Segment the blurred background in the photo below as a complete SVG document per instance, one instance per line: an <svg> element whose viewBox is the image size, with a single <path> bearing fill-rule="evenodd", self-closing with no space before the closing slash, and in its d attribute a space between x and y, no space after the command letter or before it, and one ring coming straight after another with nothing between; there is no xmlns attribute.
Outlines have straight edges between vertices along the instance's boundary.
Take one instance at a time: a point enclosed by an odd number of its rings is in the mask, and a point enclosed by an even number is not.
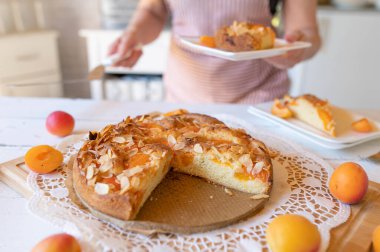
<svg viewBox="0 0 380 252"><path fill-rule="evenodd" d="M165 28L158 40L144 48L144 54L134 69L106 68L106 81L87 81L88 72L99 64L105 58L110 43L118 37L130 19L137 4L138 0L0 0L0 96L72 97L77 98L107 99L125 101L160 101L164 99L165 88L161 78L165 68L170 36L170 25ZM321 51L311 60L298 65L289 71L292 81L291 95L309 92L330 100L335 104L349 108L380 108L380 78L380 0L319 0L318 17L323 44ZM281 30L281 19L277 15L272 23Z"/></svg>

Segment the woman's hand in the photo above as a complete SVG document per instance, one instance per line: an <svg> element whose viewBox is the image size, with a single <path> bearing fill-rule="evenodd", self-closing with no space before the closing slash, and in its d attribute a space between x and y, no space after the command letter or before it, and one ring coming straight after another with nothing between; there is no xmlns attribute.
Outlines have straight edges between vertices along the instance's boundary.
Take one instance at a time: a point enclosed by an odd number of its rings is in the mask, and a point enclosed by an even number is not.
<svg viewBox="0 0 380 252"><path fill-rule="evenodd" d="M290 68L303 61L313 56L318 49L320 45L319 38L314 38L314 34L310 34L300 31L297 31L286 34L284 38L287 42L292 43L298 41L304 41L312 43L312 47L308 48L290 51L282 55L263 59L267 62L280 69L286 69Z"/></svg>
<svg viewBox="0 0 380 252"><path fill-rule="evenodd" d="M112 55L117 54L119 59L112 66L119 66L126 67L130 68L134 66L142 55L142 51L140 47L141 43L138 38L136 33L132 30L127 30L115 41L111 45L109 50L108 55Z"/></svg>

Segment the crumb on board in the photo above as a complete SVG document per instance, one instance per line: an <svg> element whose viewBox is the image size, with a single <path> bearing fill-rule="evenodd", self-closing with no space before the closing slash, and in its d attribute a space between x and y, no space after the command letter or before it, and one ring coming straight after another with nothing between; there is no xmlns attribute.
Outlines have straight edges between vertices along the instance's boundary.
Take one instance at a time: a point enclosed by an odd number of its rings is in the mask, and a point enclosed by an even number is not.
<svg viewBox="0 0 380 252"><path fill-rule="evenodd" d="M227 188L224 189L224 190L226 194L231 195L229 196L233 196L233 194L231 190Z"/></svg>
<svg viewBox="0 0 380 252"><path fill-rule="evenodd" d="M254 195L249 198L255 200L269 198L269 195L263 194L257 194L259 195Z"/></svg>

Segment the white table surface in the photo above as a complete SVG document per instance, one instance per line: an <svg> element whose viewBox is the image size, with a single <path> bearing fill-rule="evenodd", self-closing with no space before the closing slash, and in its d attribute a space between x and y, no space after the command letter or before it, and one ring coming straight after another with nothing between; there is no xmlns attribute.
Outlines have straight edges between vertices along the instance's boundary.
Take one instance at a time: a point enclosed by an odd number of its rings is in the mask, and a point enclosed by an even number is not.
<svg viewBox="0 0 380 252"><path fill-rule="evenodd" d="M109 101L105 102L92 100L37 98L0 98L0 163L23 155L32 146L42 144L54 145L61 140L49 134L45 128L45 119L50 112L57 110L63 110L73 115L76 120L75 133L84 132L94 129L102 128L105 124L121 121L127 115L135 115L157 111L167 111L179 108L184 108L190 111L211 114L231 114L246 120L256 127L264 129L288 139L319 155L326 160L335 165L345 161L351 161L358 162L364 166L371 180L380 183L380 166L365 160L363 158L380 150L380 140L375 140L359 146L343 150L329 150L311 144L306 140L286 129L269 123L251 115L247 111L248 106L238 105L194 105L159 103L122 103ZM0 181L0 251L28 251L40 240L47 236L62 231L47 222L29 213L26 206L27 202L24 198ZM380 121L380 109L357 111L364 115Z"/></svg>

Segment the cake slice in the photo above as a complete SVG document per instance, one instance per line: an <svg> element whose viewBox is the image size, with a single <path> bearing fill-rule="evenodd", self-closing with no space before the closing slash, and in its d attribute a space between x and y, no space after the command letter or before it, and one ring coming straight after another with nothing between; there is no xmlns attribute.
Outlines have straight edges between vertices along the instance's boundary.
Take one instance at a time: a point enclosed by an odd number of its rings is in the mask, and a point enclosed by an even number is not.
<svg viewBox="0 0 380 252"><path fill-rule="evenodd" d="M223 27L217 31L215 37L215 41L216 47L228 51L237 52L257 50L261 50L273 48L275 43L275 33L271 27L267 27L263 25L244 22L239 22L235 21L231 26Z"/></svg>
<svg viewBox="0 0 380 252"><path fill-rule="evenodd" d="M306 94L295 98L288 96L284 96L284 103L292 112L294 117L312 126L325 132L334 137L336 136L336 123L333 117L332 112L331 106L327 100L322 100L315 96L310 94Z"/></svg>

